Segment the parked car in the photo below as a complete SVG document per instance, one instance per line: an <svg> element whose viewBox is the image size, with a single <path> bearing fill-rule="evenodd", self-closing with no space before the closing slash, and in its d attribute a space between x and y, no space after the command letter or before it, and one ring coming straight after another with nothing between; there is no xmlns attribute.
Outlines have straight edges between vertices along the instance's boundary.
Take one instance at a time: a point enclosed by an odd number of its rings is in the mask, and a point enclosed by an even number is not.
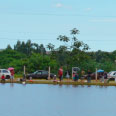
<svg viewBox="0 0 116 116"><path fill-rule="evenodd" d="M116 71L112 71L108 73L108 78L111 79L115 79L116 77Z"/></svg>
<svg viewBox="0 0 116 116"><path fill-rule="evenodd" d="M43 70L40 70L36 71L34 73L28 74L27 73L26 77L28 80L31 76L33 79L48 79L48 71ZM55 75L56 74L50 73L50 76L52 79Z"/></svg>
<svg viewBox="0 0 116 116"><path fill-rule="evenodd" d="M0 69L0 79L3 74L4 74L6 79L10 79L11 74L9 70L5 69Z"/></svg>

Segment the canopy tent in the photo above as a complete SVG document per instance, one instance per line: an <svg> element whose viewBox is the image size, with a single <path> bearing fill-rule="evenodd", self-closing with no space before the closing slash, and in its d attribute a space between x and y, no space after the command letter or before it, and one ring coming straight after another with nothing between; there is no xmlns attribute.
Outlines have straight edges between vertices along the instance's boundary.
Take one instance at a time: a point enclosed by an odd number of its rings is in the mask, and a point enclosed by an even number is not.
<svg viewBox="0 0 116 116"><path fill-rule="evenodd" d="M101 69L100 69L96 71L99 73L101 73L105 71Z"/></svg>

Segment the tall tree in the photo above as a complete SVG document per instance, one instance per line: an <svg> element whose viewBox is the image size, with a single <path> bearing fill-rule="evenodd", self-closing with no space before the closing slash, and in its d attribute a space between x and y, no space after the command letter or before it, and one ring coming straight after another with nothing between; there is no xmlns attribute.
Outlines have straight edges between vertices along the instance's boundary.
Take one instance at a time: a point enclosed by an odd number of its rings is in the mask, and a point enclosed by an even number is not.
<svg viewBox="0 0 116 116"><path fill-rule="evenodd" d="M11 48L10 44L8 44L6 49L11 50L12 50L12 46Z"/></svg>

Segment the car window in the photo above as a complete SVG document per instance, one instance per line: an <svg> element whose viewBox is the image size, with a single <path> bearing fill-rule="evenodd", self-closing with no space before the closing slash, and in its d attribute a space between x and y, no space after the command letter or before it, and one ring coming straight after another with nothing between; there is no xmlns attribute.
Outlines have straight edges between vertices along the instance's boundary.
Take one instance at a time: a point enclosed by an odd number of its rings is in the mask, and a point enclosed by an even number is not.
<svg viewBox="0 0 116 116"><path fill-rule="evenodd" d="M47 71L43 71L42 74L48 74L48 72Z"/></svg>
<svg viewBox="0 0 116 116"><path fill-rule="evenodd" d="M38 71L37 74L42 74L42 72L40 71Z"/></svg>
<svg viewBox="0 0 116 116"><path fill-rule="evenodd" d="M3 73L8 73L8 70L3 70Z"/></svg>
<svg viewBox="0 0 116 116"><path fill-rule="evenodd" d="M113 73L112 72L112 71L108 73L109 74Z"/></svg>
<svg viewBox="0 0 116 116"><path fill-rule="evenodd" d="M1 74L1 69L0 72Z"/></svg>
<svg viewBox="0 0 116 116"><path fill-rule="evenodd" d="M37 71L35 72L33 73L36 74L39 72Z"/></svg>
<svg viewBox="0 0 116 116"><path fill-rule="evenodd" d="M115 73L112 75L116 75L116 71Z"/></svg>

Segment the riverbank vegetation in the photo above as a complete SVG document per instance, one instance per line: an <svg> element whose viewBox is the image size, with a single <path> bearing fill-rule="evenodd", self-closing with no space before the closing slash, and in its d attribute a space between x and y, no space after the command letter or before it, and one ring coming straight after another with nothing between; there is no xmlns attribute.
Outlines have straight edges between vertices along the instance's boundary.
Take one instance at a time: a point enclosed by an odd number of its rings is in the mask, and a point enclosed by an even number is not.
<svg viewBox="0 0 116 116"><path fill-rule="evenodd" d="M103 69L108 72L112 70L115 70L116 68L115 59L116 61L116 51L110 52L106 52L99 50L95 52L90 52L90 47L85 43L84 43L77 38L79 33L81 32L75 28L71 30L71 37L67 37L66 35L59 35L56 41L60 41L62 43L61 44L57 49L53 43L49 43L46 47L42 44L36 43L32 43L30 39L26 42L18 40L16 44L13 48L9 45L8 45L6 49L0 51L0 68L3 68L14 67L15 69L16 74L23 74L23 67L25 64L26 68L26 73L34 72L35 71L39 69L48 70L49 65L51 68L51 72L56 73L59 67L62 66L64 70L71 70L72 67L80 67L78 68L83 69L86 71L89 69L94 72L96 68L101 69Z"/></svg>

